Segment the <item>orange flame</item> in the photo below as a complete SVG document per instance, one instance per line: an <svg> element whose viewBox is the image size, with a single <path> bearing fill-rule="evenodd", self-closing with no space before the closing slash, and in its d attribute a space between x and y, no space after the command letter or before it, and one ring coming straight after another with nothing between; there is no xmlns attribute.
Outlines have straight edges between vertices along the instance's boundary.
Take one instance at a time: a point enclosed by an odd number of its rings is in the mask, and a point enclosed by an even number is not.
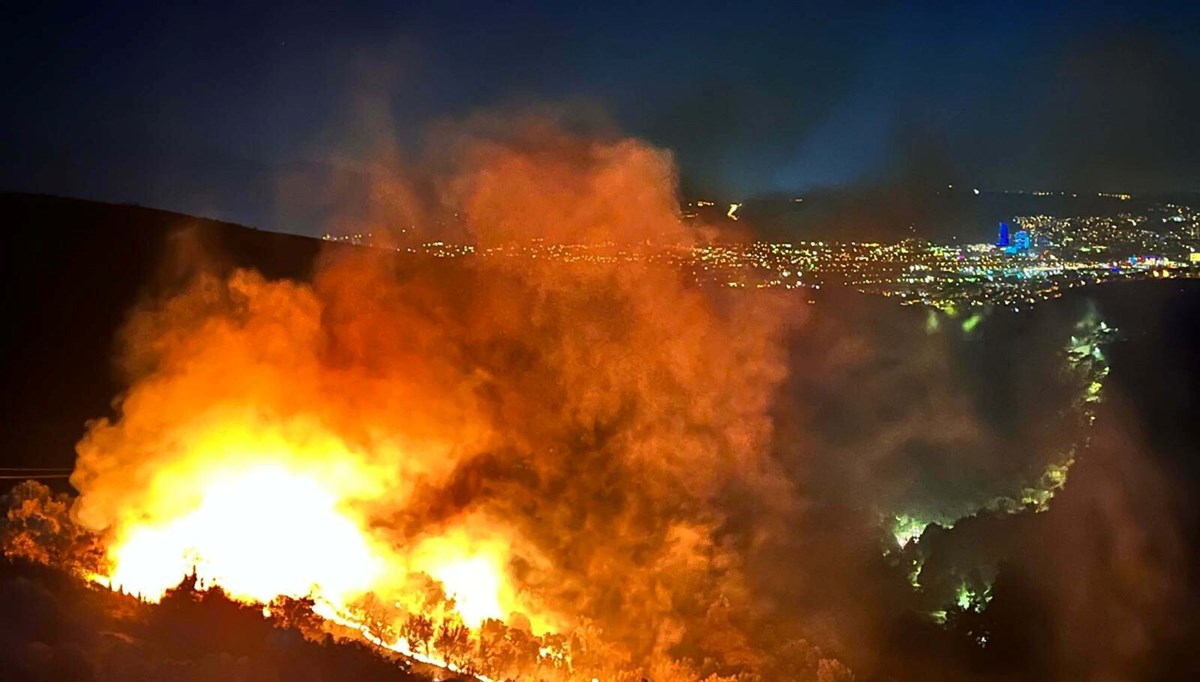
<svg viewBox="0 0 1200 682"><path fill-rule="evenodd" d="M316 480L275 465L256 465L241 473L202 484L199 504L192 510L162 522L132 527L109 552L114 566L108 582L155 600L192 570L205 582L217 584L235 597L267 603L279 596L302 597L314 593L340 603L369 589L381 577L385 564L378 547L360 529L356 521L340 509L339 498Z"/></svg>

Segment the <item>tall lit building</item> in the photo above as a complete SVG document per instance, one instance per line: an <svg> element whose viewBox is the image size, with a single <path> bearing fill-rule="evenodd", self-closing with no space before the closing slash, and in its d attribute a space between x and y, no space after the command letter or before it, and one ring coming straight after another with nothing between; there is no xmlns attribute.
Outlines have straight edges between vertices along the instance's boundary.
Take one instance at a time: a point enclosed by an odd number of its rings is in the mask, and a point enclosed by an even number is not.
<svg viewBox="0 0 1200 682"><path fill-rule="evenodd" d="M1008 247L1010 245L1009 234L1009 228L1008 224L1004 222L999 222L999 231L996 246L1002 248Z"/></svg>

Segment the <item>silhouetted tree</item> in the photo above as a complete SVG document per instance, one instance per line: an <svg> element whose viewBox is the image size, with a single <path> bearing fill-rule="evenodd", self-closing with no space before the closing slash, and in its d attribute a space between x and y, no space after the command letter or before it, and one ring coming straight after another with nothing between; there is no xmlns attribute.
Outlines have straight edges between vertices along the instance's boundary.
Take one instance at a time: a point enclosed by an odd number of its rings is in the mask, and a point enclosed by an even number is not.
<svg viewBox="0 0 1200 682"><path fill-rule="evenodd" d="M403 620L403 612L397 607L382 600L373 593L368 593L353 604L351 608L361 623L365 625L369 634L381 641L389 644L394 642L400 635L398 624Z"/></svg>
<svg viewBox="0 0 1200 682"><path fill-rule="evenodd" d="M321 640L328 636L324 631L324 620L313 611L315 603L311 597L295 598L280 595L269 604L270 617L275 626L284 629L294 629L300 632L306 639Z"/></svg>
<svg viewBox="0 0 1200 682"><path fill-rule="evenodd" d="M447 661L461 667L469 661L471 652L470 639L470 631L458 618L448 618L441 623L433 645Z"/></svg>
<svg viewBox="0 0 1200 682"><path fill-rule="evenodd" d="M427 616L420 614L411 614L401 627L401 636L406 639L412 649L428 655L435 633L434 621Z"/></svg>

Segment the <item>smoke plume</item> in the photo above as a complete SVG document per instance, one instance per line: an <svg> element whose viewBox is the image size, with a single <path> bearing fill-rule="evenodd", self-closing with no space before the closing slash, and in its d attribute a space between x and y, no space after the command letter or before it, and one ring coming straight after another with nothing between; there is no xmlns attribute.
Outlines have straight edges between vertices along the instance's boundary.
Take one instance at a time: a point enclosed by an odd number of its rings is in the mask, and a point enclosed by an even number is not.
<svg viewBox="0 0 1200 682"><path fill-rule="evenodd" d="M689 657L715 673L756 663L743 628L753 604L742 574L743 549L756 538L752 528L733 528L727 509L753 498L761 526L779 519L794 498L769 455L772 399L786 373L784 339L796 311L772 295L722 296L692 286L682 269L650 262L566 262L511 255L433 264L399 258L384 250L330 248L310 281L269 281L252 271L198 274L182 290L155 298L134 312L123 333L121 363L131 386L119 399L117 419L97 421L79 445L77 519L127 545L136 529L164 523L205 502L206 485L277 467L323 483L341 517L368 531L364 540L345 541L335 528L285 530L291 519L268 507L279 492L264 488L259 513L273 522L236 521L288 542L262 538L286 563L320 566L318 555L332 551L369 554L362 576L295 574L295 592L315 578L327 591L344 579L342 594L394 591L392 566L421 571L431 548L447 542L465 556L495 559L503 576L500 600L544 629L569 633L590 623L609 647L604 665L649 669ZM697 237L677 217L675 171L669 154L629 139L595 139L539 119L495 129L475 123L450 148L453 171L435 180L440 206L459 214L477 249L527 245L532 242L605 244L654 252L692 245Z"/></svg>

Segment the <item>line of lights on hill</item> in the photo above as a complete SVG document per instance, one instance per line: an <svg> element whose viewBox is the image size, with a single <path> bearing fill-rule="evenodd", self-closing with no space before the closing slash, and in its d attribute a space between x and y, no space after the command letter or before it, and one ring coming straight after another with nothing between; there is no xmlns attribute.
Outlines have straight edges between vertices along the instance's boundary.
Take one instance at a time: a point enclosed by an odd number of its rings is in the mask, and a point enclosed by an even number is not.
<svg viewBox="0 0 1200 682"><path fill-rule="evenodd" d="M1091 427L1095 424L1097 407L1104 399L1105 385L1111 369L1105 349L1116 339L1117 329L1106 323L1095 306L1089 305L1075 325L1069 338L1061 350L1064 375L1073 385L1072 409L1059 412L1065 434L1075 434L1050 454L1040 472L1035 473L1018 489L997 496L972 509L960 509L954 512L899 514L891 517L890 530L896 544L886 548L884 554L892 564L906 566L909 583L930 619L944 625L951 613L982 612L992 598L992 586L998 571L997 563L983 563L955 573L949 581L944 574L929 584L923 583L926 560L930 556L921 542L927 530L935 525L949 531L961 520L984 511L992 513L1039 513L1047 510L1053 498L1066 484L1077 453L1087 449L1091 436ZM987 646L987 634L983 632L975 636L977 645Z"/></svg>
<svg viewBox="0 0 1200 682"><path fill-rule="evenodd" d="M1002 223L996 242L967 244L930 242L910 238L895 242L818 241L718 243L688 248L642 244L567 244L533 240L527 243L481 248L438 240L396 249L445 259L470 256L547 259L576 263L611 264L654 261L671 262L687 269L699 284L739 288L819 289L824 286L838 285L899 300L901 304L926 304L952 313L979 305L1021 308L1058 297L1075 288L1128 279L1200 277L1200 211L1184 205L1162 204L1139 212L1104 216L1074 216L1030 215L1015 217L1011 227ZM354 244L372 244L371 232L337 237L325 234L325 240ZM712 206L713 202L687 204L682 218L688 219L692 206ZM1126 201L1128 194L1098 195ZM739 204L732 204L728 213L734 214Z"/></svg>

